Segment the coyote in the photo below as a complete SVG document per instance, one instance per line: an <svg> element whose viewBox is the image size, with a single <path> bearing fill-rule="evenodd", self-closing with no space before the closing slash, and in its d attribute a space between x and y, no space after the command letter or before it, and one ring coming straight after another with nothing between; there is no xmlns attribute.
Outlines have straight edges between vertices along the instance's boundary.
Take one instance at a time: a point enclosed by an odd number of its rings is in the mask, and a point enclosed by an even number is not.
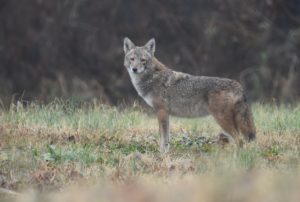
<svg viewBox="0 0 300 202"><path fill-rule="evenodd" d="M235 141L237 145L241 147L242 143L238 133L242 133L245 139L249 141L255 140L256 132L250 107L248 106L242 86L236 81L224 78L201 76L196 76L171 70L164 65L154 56L155 50L155 39L153 38L146 43L146 45L140 47L135 45L127 36L124 40L124 49L125 55L124 64L130 76L133 85L138 93L145 101L149 105L155 110L159 122L160 140L160 150L164 153L169 151L169 115L184 117L201 117L209 114L213 116L216 121L221 127L227 135L231 135Z"/></svg>

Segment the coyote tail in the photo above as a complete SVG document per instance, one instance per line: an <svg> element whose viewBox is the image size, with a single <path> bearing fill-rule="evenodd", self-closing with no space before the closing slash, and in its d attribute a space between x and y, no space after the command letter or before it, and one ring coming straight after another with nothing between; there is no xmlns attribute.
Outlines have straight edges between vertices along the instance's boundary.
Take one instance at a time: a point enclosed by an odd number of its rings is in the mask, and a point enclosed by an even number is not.
<svg viewBox="0 0 300 202"><path fill-rule="evenodd" d="M246 98L244 95L241 100L236 103L235 112L235 121L237 128L238 131L243 134L243 135L248 142L253 141L255 140L256 136L256 131L255 127L252 113L248 104L247 103Z"/></svg>

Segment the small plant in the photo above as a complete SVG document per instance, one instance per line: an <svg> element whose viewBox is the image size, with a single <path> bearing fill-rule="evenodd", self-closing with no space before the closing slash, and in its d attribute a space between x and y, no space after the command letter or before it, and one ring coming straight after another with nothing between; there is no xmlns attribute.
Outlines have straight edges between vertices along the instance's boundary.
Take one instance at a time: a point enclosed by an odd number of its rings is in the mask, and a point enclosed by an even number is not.
<svg viewBox="0 0 300 202"><path fill-rule="evenodd" d="M270 159L268 160L272 160L280 155L280 149L278 145L272 145L272 146L264 148L261 152L261 155L265 158Z"/></svg>
<svg viewBox="0 0 300 202"><path fill-rule="evenodd" d="M185 136L173 138L175 139L173 141L174 146L178 149L182 149L187 150L192 148L204 152L211 152L212 150L212 141L208 138L202 136L198 137L193 137L191 138L187 135L183 135Z"/></svg>
<svg viewBox="0 0 300 202"><path fill-rule="evenodd" d="M57 163L61 161L62 159L62 153L61 149L56 148L55 145L47 145L47 150L48 152L43 155L43 159L48 162L52 162Z"/></svg>

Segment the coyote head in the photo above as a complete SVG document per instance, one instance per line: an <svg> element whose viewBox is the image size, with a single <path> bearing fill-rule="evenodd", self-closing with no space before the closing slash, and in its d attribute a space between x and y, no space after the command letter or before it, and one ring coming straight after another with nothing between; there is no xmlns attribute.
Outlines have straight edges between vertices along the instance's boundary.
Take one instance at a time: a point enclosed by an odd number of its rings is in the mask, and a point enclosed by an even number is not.
<svg viewBox="0 0 300 202"><path fill-rule="evenodd" d="M124 64L128 71L133 74L141 74L147 72L152 66L152 60L154 56L155 48L155 41L153 38L146 43L146 45L139 47L134 45L134 44L130 39L126 37L124 40L124 49L125 55Z"/></svg>

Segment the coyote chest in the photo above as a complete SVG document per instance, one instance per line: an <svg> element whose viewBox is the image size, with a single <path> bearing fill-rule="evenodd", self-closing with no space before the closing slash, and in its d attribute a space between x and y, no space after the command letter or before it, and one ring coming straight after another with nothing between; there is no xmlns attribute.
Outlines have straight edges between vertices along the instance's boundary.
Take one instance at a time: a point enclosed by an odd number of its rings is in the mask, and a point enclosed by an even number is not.
<svg viewBox="0 0 300 202"><path fill-rule="evenodd" d="M147 104L153 108L154 106L153 98L151 94L147 94L147 95L142 97Z"/></svg>
<svg viewBox="0 0 300 202"><path fill-rule="evenodd" d="M147 87L146 87L139 85L138 81L133 77L135 76L131 76L131 80L137 92L149 106L154 107L154 97L151 92L147 92Z"/></svg>

